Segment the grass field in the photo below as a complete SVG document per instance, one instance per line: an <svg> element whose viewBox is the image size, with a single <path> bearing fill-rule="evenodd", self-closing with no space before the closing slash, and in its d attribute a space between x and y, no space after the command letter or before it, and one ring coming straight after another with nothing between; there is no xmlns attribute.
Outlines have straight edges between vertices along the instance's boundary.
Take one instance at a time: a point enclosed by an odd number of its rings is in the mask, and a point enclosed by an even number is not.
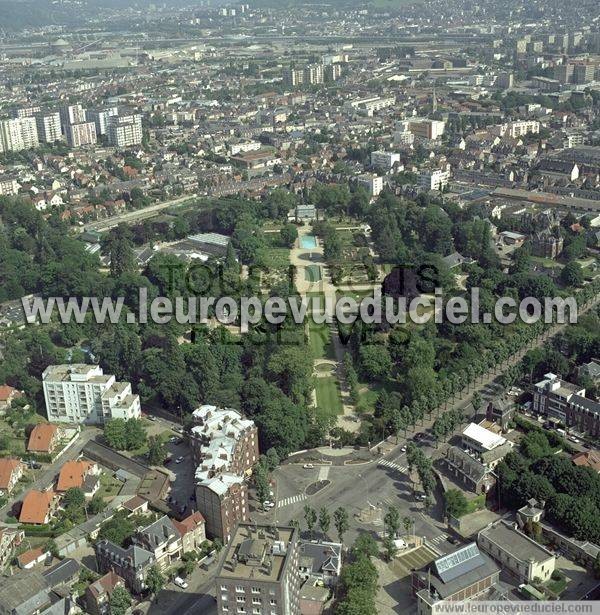
<svg viewBox="0 0 600 615"><path fill-rule="evenodd" d="M259 249L256 260L265 266L268 270L286 270L289 266L289 251L287 248L279 247L267 247Z"/></svg>
<svg viewBox="0 0 600 615"><path fill-rule="evenodd" d="M121 482L109 474L103 472L100 476L100 487L98 491L98 495L103 498L109 498L111 499L119 494L123 486Z"/></svg>
<svg viewBox="0 0 600 615"><path fill-rule="evenodd" d="M309 322L309 341L312 353L314 359L320 359L324 358L331 359L335 359L335 353L332 345L329 325L325 323L321 324L316 324L311 319Z"/></svg>
<svg viewBox="0 0 600 615"><path fill-rule="evenodd" d="M316 282L321 281L322 278L321 267L317 265L310 265L305 268L305 280L309 282Z"/></svg>
<svg viewBox="0 0 600 615"><path fill-rule="evenodd" d="M315 387L317 399L317 412L326 417L335 417L343 412L338 383L334 377L322 377L315 379Z"/></svg>

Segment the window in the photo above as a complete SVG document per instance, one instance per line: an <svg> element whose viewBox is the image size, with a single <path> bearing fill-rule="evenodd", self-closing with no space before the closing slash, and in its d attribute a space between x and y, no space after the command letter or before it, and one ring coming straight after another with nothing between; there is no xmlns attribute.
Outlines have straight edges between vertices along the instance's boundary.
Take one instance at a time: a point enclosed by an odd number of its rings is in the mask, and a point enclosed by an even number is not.
<svg viewBox="0 0 600 615"><path fill-rule="evenodd" d="M236 599L238 603L244 603L245 601L245 597L243 596L238 596Z"/></svg>
<svg viewBox="0 0 600 615"><path fill-rule="evenodd" d="M236 592L241 593L245 593L245 588L242 586L236 586Z"/></svg>
<svg viewBox="0 0 600 615"><path fill-rule="evenodd" d="M255 594L259 594L260 592L260 588L256 587L252 587L251 590L252 593Z"/></svg>

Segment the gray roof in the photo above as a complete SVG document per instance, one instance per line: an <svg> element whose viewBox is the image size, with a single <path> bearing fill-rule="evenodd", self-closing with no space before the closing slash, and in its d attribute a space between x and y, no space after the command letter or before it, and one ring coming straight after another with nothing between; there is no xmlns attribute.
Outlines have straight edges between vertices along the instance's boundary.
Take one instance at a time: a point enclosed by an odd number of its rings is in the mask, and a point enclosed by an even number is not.
<svg viewBox="0 0 600 615"><path fill-rule="evenodd" d="M130 565L137 567L144 567L153 563L154 561L154 555L145 549L136 545L132 545L125 549L107 540L104 540L97 543L96 548L104 550L108 555L110 559L116 562L120 560L129 560Z"/></svg>
<svg viewBox="0 0 600 615"><path fill-rule="evenodd" d="M180 533L176 528L170 518L165 515L146 527L139 530L137 534L152 546L157 546L166 542L170 543L180 538ZM132 540L136 541L136 535Z"/></svg>
<svg viewBox="0 0 600 615"><path fill-rule="evenodd" d="M480 566L483 564L483 558L476 544L470 543L454 552L437 559L433 563L434 568L439 578L445 583L447 583Z"/></svg>
<svg viewBox="0 0 600 615"><path fill-rule="evenodd" d="M302 542L299 547L299 557L312 573L321 573L325 572L338 573L341 562L341 551L342 545L338 543L324 543Z"/></svg>
<svg viewBox="0 0 600 615"><path fill-rule="evenodd" d="M51 588L69 581L77 575L81 569L81 565L75 560L71 558L66 558L48 570L42 573Z"/></svg>
<svg viewBox="0 0 600 615"><path fill-rule="evenodd" d="M40 572L35 571L22 571L10 577L0 578L0 613L6 614L13 613L18 613L22 615L27 615L40 609L44 604L49 603L48 593L49 589L48 582Z"/></svg>
<svg viewBox="0 0 600 615"><path fill-rule="evenodd" d="M571 405L575 405L582 408L586 409L595 414L600 414L600 403L597 402L580 395L574 394L569 401Z"/></svg>
<svg viewBox="0 0 600 615"><path fill-rule="evenodd" d="M477 482L484 478L487 473L487 470L483 464L477 459L472 457L460 448L456 446L453 446L448 449L446 458L445 460L447 464L460 471L464 475L469 477L472 481Z"/></svg>
<svg viewBox="0 0 600 615"><path fill-rule="evenodd" d="M500 569L493 560L485 554L480 552L474 542L459 550L437 560L428 566L415 573L426 583L430 581L432 589L442 600L482 580L499 573ZM445 580L438 576L437 569L438 561L447 559L447 565L441 564L445 569ZM452 556L456 556L457 560L465 556L464 561L456 563L452 562ZM456 555L466 549L466 555ZM428 576L428 569L432 574Z"/></svg>
<svg viewBox="0 0 600 615"><path fill-rule="evenodd" d="M482 530L478 536L483 536L495 545L504 550L516 559L522 562L527 562L531 560L535 562L542 562L554 557L552 553L548 551L536 542L504 520L500 521Z"/></svg>

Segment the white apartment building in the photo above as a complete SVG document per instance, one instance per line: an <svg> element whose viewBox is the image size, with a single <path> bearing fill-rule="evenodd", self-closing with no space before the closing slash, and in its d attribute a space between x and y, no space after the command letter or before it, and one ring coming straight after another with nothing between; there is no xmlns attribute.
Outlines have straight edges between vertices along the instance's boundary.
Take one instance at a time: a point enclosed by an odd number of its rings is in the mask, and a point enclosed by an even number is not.
<svg viewBox="0 0 600 615"><path fill-rule="evenodd" d="M102 424L109 420L117 418L128 419L141 417L141 409L139 396L132 393L132 388L130 382L117 382L114 375L105 375L99 366L83 364L61 365L49 365L42 374L43 387L48 420L57 422L72 423Z"/></svg>
<svg viewBox="0 0 600 615"><path fill-rule="evenodd" d="M39 143L35 117L24 117L22 118L9 119L0 121L0 153L10 151L15 152L38 147Z"/></svg>
<svg viewBox="0 0 600 615"><path fill-rule="evenodd" d="M19 189L19 185L15 179L7 176L0 176L0 196L7 196L16 195Z"/></svg>
<svg viewBox="0 0 600 615"><path fill-rule="evenodd" d="M45 143L53 143L62 139L62 129L60 115L57 111L52 113L38 114L36 116L36 123L38 132L39 140Z"/></svg>
<svg viewBox="0 0 600 615"><path fill-rule="evenodd" d="M304 71L304 83L311 84L320 84L324 82L324 69L323 65L319 64L313 64L306 67Z"/></svg>
<svg viewBox="0 0 600 615"><path fill-rule="evenodd" d="M426 190L441 190L448 185L450 178L450 171L437 169L433 170L427 170L421 171L418 178L420 187Z"/></svg>
<svg viewBox="0 0 600 615"><path fill-rule="evenodd" d="M379 151L375 151L371 153L371 165L376 168L386 172L388 172L396 163L400 163L401 158L399 153L391 152Z"/></svg>
<svg viewBox="0 0 600 615"><path fill-rule="evenodd" d="M346 110L353 111L359 110L360 111L366 112L367 115L371 115L375 112L394 105L396 101L395 97L383 97L376 96L372 97L356 99L346 102L344 106Z"/></svg>
<svg viewBox="0 0 600 615"><path fill-rule="evenodd" d="M97 110L87 110L86 113L87 120L95 123L97 135L103 135L107 134L108 126L108 121L110 117L118 115L118 107L112 107L107 109Z"/></svg>
<svg viewBox="0 0 600 615"><path fill-rule="evenodd" d="M364 187L367 191L371 197L375 197L379 195L382 191L384 186L383 178L376 175L368 174L364 174L357 177L357 181L358 185Z"/></svg>
<svg viewBox="0 0 600 615"><path fill-rule="evenodd" d="M409 130L417 137L429 140L435 140L442 136L445 130L445 122L441 121L420 118L409 121Z"/></svg>
<svg viewBox="0 0 600 615"><path fill-rule="evenodd" d="M229 144L229 153L232 157L240 153L243 153L251 151L257 151L262 148L262 144L257 141L243 141Z"/></svg>
<svg viewBox="0 0 600 615"><path fill-rule="evenodd" d="M65 129L68 125L75 124L81 124L86 122L86 110L79 104L62 107L60 110L60 115L62 124Z"/></svg>
<svg viewBox="0 0 600 615"><path fill-rule="evenodd" d="M501 136L508 136L512 138L516 138L531 133L535 134L539 133L540 127L540 123L535 120L524 120L520 121L516 121L501 125L500 130Z"/></svg>
<svg viewBox="0 0 600 615"><path fill-rule="evenodd" d="M412 132L408 131L397 131L393 133L393 139L394 145L402 145L409 146L414 143L415 136Z"/></svg>
<svg viewBox="0 0 600 615"><path fill-rule="evenodd" d="M67 125L66 130L67 141L70 146L75 148L78 147L95 144L97 140L96 129L94 122L85 122L83 123Z"/></svg>
<svg viewBox="0 0 600 615"><path fill-rule="evenodd" d="M283 80L284 86L291 87L295 87L304 83L304 71L305 70L301 69L290 68L283 71Z"/></svg>
<svg viewBox="0 0 600 615"><path fill-rule="evenodd" d="M107 132L109 144L121 148L139 145L142 141L143 135L141 115L136 114L124 116L112 116L108 118Z"/></svg>

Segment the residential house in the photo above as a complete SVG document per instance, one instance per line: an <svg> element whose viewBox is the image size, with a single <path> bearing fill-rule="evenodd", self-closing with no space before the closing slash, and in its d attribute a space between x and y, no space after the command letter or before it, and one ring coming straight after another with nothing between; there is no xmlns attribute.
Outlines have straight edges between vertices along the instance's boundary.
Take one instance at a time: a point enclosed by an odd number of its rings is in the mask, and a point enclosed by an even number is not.
<svg viewBox="0 0 600 615"><path fill-rule="evenodd" d="M501 397L489 401L486 411L486 419L499 425L504 432L508 430L510 422L512 421L515 411L515 406L514 401L507 397Z"/></svg>
<svg viewBox="0 0 600 615"><path fill-rule="evenodd" d="M86 611L91 615L105 615L109 612L110 598L114 590L118 587L125 587L125 581L119 575L112 571L110 571L87 587L85 594Z"/></svg>
<svg viewBox="0 0 600 615"><path fill-rule="evenodd" d="M173 523L181 535L182 554L198 549L206 539L205 524L205 520L201 513L197 512L193 513L181 521L174 520Z"/></svg>
<svg viewBox="0 0 600 615"><path fill-rule="evenodd" d="M556 558L554 554L519 530L515 525L501 519L479 532L477 540L479 547L498 562L503 568L511 573L522 583L530 583L534 580L544 582L549 580L555 568Z"/></svg>
<svg viewBox="0 0 600 615"><path fill-rule="evenodd" d="M139 529L132 538L133 544L144 549L152 554L156 563L161 569L165 569L180 558L182 554L181 543L181 536L173 521L168 516L163 516L153 523L146 527Z"/></svg>
<svg viewBox="0 0 600 615"><path fill-rule="evenodd" d="M578 368L578 373L579 377L584 377L588 378L595 384L600 384L600 359L593 359L590 361L582 365Z"/></svg>
<svg viewBox="0 0 600 615"><path fill-rule="evenodd" d="M97 463L84 460L70 460L63 465L58 476L56 492L63 493L72 488L78 488L82 490L87 498L91 498L98 490L100 486L99 475L100 477L100 469Z"/></svg>
<svg viewBox="0 0 600 615"><path fill-rule="evenodd" d="M45 561L46 557L48 556L48 552L44 548L38 547L39 548L30 549L26 551L17 557L17 563L19 568L27 570L32 568L41 563Z"/></svg>
<svg viewBox="0 0 600 615"><path fill-rule="evenodd" d="M38 423L33 429L29 437L27 448L27 452L34 453L39 453L52 455L58 445L62 432L58 426L50 423Z"/></svg>
<svg viewBox="0 0 600 615"><path fill-rule="evenodd" d="M0 458L0 494L5 495L10 494L16 484L22 476L24 472L25 466L19 459L11 458Z"/></svg>
<svg viewBox="0 0 600 615"><path fill-rule="evenodd" d="M112 571L119 575L125 582L128 589L135 594L141 594L146 588L145 579L150 567L156 563L153 553L134 544L125 549L106 540L101 540L95 544L95 549L98 571L103 574Z"/></svg>
<svg viewBox="0 0 600 615"><path fill-rule="evenodd" d="M0 529L0 571L3 570L12 558L14 554L15 547L20 545L24 537L24 532L21 530L14 527L2 526Z"/></svg>
<svg viewBox="0 0 600 615"><path fill-rule="evenodd" d="M340 576L342 559L342 544L338 543L324 542L300 542L299 547L299 567L300 575L305 579L317 580L329 587L336 585Z"/></svg>
<svg viewBox="0 0 600 615"><path fill-rule="evenodd" d="M7 385L0 385L0 414L2 414L11 407L13 401L21 397L23 393L17 389L11 386Z"/></svg>
<svg viewBox="0 0 600 615"><path fill-rule="evenodd" d="M33 524L40 525L48 523L58 508L59 499L54 491L44 491L32 490L27 493L23 499L19 520L23 524Z"/></svg>
<svg viewBox="0 0 600 615"><path fill-rule="evenodd" d="M587 451L584 451L576 454L571 457L572 462L577 466L584 467L588 467L595 472L600 473L600 452L596 450L591 450Z"/></svg>

